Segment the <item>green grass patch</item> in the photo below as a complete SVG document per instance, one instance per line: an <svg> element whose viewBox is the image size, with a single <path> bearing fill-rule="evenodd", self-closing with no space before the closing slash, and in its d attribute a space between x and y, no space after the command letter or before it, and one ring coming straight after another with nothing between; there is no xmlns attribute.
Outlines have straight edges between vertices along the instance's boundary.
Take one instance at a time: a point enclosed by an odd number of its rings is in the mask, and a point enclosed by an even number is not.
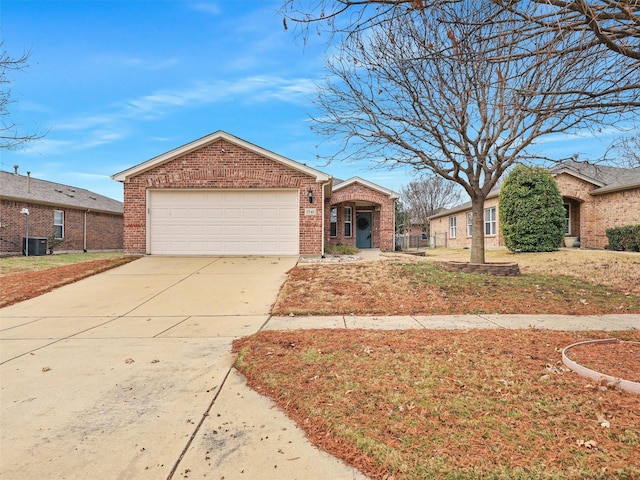
<svg viewBox="0 0 640 480"><path fill-rule="evenodd" d="M39 256L27 256L6 257L0 258L0 275L15 273L44 270L67 265L89 261L98 260L123 258L123 251L115 251L113 252L67 253Z"/></svg>

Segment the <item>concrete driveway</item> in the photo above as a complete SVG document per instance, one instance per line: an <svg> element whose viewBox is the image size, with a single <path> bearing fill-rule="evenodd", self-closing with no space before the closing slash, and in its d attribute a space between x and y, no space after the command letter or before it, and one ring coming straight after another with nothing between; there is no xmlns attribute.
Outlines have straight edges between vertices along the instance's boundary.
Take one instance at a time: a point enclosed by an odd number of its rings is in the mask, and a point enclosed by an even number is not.
<svg viewBox="0 0 640 480"><path fill-rule="evenodd" d="M296 262L297 258L211 258L146 257L22 303L0 310L0 479L160 479L177 478L250 479L348 479L365 477L332 457L313 448L294 425L274 405L246 387L241 377L232 369L231 340L258 331L269 318L268 313L287 272Z"/></svg>

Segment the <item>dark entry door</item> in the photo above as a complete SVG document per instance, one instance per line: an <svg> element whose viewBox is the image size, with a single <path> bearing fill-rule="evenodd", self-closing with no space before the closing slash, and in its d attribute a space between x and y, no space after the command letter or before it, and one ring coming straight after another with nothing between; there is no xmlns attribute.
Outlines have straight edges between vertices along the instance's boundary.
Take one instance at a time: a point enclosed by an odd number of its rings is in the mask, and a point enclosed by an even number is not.
<svg viewBox="0 0 640 480"><path fill-rule="evenodd" d="M371 212L356 212L356 248L372 248L372 216Z"/></svg>

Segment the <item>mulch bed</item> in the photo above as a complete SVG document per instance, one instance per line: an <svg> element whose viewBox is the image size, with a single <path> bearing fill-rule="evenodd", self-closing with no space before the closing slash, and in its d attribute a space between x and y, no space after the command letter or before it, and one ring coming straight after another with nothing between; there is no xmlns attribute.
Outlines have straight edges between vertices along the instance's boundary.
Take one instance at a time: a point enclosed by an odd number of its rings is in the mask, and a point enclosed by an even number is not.
<svg viewBox="0 0 640 480"><path fill-rule="evenodd" d="M640 343L636 342L621 341L616 343L588 344L575 346L566 353L570 359L583 366L599 373L634 382L640 382Z"/></svg>

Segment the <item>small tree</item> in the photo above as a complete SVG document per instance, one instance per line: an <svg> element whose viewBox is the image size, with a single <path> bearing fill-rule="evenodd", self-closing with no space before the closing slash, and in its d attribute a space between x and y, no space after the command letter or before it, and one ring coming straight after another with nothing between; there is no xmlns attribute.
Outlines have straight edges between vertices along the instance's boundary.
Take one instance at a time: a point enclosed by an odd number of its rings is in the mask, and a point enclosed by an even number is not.
<svg viewBox="0 0 640 480"><path fill-rule="evenodd" d="M505 244L510 251L536 252L546 252L556 250L561 244L565 231L565 211L561 193L555 180L547 170L540 167L530 167L519 165L507 176L502 186L499 196L499 208L500 224Z"/></svg>
<svg viewBox="0 0 640 480"><path fill-rule="evenodd" d="M54 230L47 238L48 242L47 244L49 252L49 254L53 254L54 250L55 249L61 244L64 242L64 239L58 238L56 237L56 233Z"/></svg>

